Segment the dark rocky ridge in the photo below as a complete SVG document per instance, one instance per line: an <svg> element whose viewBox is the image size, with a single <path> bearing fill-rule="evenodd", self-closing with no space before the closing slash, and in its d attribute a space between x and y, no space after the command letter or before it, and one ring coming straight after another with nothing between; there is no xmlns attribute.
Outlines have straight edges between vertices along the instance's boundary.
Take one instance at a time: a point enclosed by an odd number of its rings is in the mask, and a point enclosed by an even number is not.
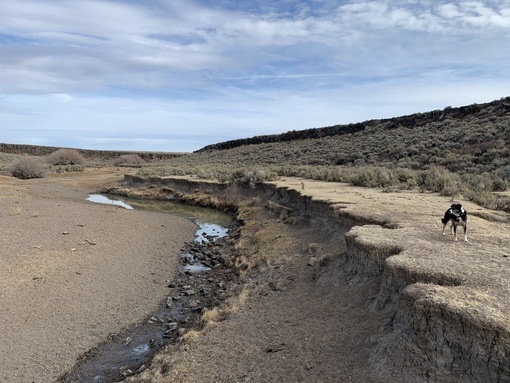
<svg viewBox="0 0 510 383"><path fill-rule="evenodd" d="M117 158L122 155L137 155L146 161L161 160L172 158L182 155L181 153L151 152L125 151L97 150L81 149L74 149L81 153L84 157L89 158L108 160ZM48 155L59 149L63 149L62 147L42 146L16 144L0 143L0 152L12 154L24 154L36 156L43 156Z"/></svg>
<svg viewBox="0 0 510 383"><path fill-rule="evenodd" d="M489 117L496 118L500 118L510 114L510 96L499 100L481 104L474 104L455 108L449 107L442 110L436 110L424 113L416 113L404 116L385 119L375 119L362 122L318 128L314 128L296 131L295 130L280 134L255 136L253 137L227 141L206 146L195 152L205 152L209 151L230 149L242 146L266 143L288 142L298 140L313 139L357 133L365 130L369 128L373 128L385 130L390 130L400 127L411 129L435 122L451 119L457 120L460 122L467 117L471 117L482 120Z"/></svg>

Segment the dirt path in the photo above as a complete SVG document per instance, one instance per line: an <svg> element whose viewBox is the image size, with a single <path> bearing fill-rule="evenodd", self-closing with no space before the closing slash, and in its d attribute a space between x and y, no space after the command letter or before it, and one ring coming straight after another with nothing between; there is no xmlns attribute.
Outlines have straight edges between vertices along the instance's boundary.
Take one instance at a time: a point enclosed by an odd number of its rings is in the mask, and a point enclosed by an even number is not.
<svg viewBox="0 0 510 383"><path fill-rule="evenodd" d="M54 177L39 180L22 181L0 176L0 333L2 337L0 344L0 383L54 382L58 376L73 366L77 357L122 328L141 321L164 299L168 279L174 276L182 243L192 240L196 227L191 221L166 214L128 210L117 207L90 203L85 200L89 192L119 178L120 172L93 170L77 175Z"/></svg>

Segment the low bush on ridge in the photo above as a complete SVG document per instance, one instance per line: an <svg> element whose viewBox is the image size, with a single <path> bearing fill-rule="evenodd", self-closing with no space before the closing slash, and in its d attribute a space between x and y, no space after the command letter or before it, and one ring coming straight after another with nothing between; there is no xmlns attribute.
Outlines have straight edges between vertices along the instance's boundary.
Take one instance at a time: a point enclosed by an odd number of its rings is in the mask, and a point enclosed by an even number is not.
<svg viewBox="0 0 510 383"><path fill-rule="evenodd" d="M52 165L82 165L86 162L85 158L78 150L72 149L59 149L52 153L47 156L47 162Z"/></svg>
<svg viewBox="0 0 510 383"><path fill-rule="evenodd" d="M116 166L140 166L146 163L147 162L138 155L132 154L124 154L126 155L121 155L114 160L113 163Z"/></svg>

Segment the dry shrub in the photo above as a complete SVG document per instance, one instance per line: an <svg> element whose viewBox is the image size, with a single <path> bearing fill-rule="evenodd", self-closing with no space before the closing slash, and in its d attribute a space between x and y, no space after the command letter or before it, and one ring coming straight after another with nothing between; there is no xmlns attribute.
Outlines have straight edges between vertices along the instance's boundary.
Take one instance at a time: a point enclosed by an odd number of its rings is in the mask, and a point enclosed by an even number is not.
<svg viewBox="0 0 510 383"><path fill-rule="evenodd" d="M146 163L146 161L142 159L139 155L131 154L126 154L118 157L113 162L115 166L140 166Z"/></svg>
<svg viewBox="0 0 510 383"><path fill-rule="evenodd" d="M83 165L56 165L51 167L52 172L58 173L77 172L81 172L85 170L85 166Z"/></svg>
<svg viewBox="0 0 510 383"><path fill-rule="evenodd" d="M51 165L80 165L85 163L85 159L83 155L78 151L74 149L60 149L48 155L47 160Z"/></svg>
<svg viewBox="0 0 510 383"><path fill-rule="evenodd" d="M46 176L48 168L40 158L30 157L23 157L8 167L8 170L11 175L17 178L24 179L42 178Z"/></svg>

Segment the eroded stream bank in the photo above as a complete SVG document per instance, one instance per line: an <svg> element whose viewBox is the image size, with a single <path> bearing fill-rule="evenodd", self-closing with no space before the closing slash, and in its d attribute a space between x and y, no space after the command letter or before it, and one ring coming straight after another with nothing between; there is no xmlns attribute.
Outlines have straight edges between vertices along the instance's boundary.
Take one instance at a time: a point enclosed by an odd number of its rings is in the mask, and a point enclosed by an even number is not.
<svg viewBox="0 0 510 383"><path fill-rule="evenodd" d="M341 206L333 207L330 203L313 200L294 189L284 188L269 184L260 185L255 189L229 190L227 185L180 179L143 179L131 176L126 176L127 186L111 190L120 194L143 193L154 198L173 199L213 206L228 206L228 199L240 197L238 193L258 199L258 203L280 220L290 226L299 227L303 225L315 228L317 234L335 243L344 243L346 251L341 254L334 254L309 262L325 266L314 278L316 286L336 284L359 284L360 288L368 287L368 295L362 295L358 304L365 308L359 314L359 318L366 318L367 312L380 317L379 329L370 336L371 343L367 368L379 370L382 374L370 380L374 382L406 382L410 379L420 382L504 382L510 380L508 357L510 353L505 329L486 323L484 330L480 327L482 323L465 316L462 312L452 312L445 306L439 307L431 300L423 299L431 287L439 291L431 283L449 286L460 282L445 276L419 273L393 265L388 266L386 260L402 251L397 234L392 234L392 229L399 229L399 224L377 215L364 216L344 211ZM364 235L368 231L381 234L376 242L367 240ZM328 371L330 377L338 379L338 373ZM359 378L351 381L363 381L360 373ZM346 277L339 282L339 274ZM286 348L278 345L277 350ZM345 314L337 312L338 317Z"/></svg>

